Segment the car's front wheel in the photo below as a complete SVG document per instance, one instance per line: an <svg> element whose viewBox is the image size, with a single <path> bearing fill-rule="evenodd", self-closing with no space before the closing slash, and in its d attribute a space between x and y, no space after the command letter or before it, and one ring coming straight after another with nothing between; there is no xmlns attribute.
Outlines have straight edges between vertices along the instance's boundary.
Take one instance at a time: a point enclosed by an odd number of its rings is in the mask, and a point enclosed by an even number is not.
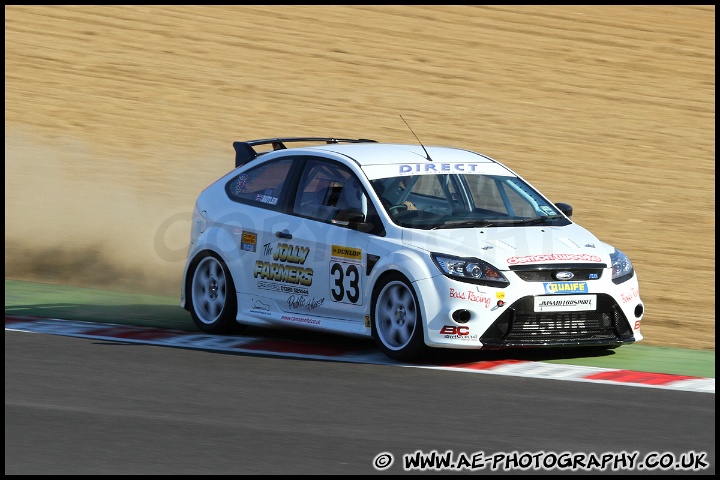
<svg viewBox="0 0 720 480"><path fill-rule="evenodd" d="M407 279L399 273L392 273L379 282L374 291L372 313L372 334L379 348L389 357L401 361L409 361L418 359L426 350L421 314L416 294Z"/></svg>
<svg viewBox="0 0 720 480"><path fill-rule="evenodd" d="M237 296L231 275L225 263L216 255L212 253L205 253L196 263L188 279L188 288L190 303L189 310L194 322L199 329L207 333L218 334L236 333L241 329L236 320L237 312Z"/></svg>

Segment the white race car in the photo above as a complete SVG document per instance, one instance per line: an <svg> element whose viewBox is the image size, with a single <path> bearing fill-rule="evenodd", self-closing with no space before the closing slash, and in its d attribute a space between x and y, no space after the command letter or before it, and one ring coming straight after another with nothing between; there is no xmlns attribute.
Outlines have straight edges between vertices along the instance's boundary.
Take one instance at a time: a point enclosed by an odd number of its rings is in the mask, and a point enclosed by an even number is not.
<svg viewBox="0 0 720 480"><path fill-rule="evenodd" d="M461 349L494 349L512 347L614 347L642 340L640 328L644 311L636 273L628 257L571 220L572 209L568 204L551 202L510 168L482 154L458 148L380 143L365 139L291 137L234 142L236 167L203 191L195 201L190 242L181 291L181 306L188 310L200 331L219 334L239 333L242 326L291 327L373 338L385 355L400 361L420 360L429 347Z"/></svg>

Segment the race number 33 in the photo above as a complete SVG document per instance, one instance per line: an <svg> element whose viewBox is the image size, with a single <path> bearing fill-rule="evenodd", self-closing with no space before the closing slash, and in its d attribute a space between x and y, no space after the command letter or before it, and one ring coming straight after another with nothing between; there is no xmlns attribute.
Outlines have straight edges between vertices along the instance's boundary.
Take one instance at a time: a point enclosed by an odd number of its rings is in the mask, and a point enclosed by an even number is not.
<svg viewBox="0 0 720 480"><path fill-rule="evenodd" d="M334 262L330 264L330 290L333 301L338 302L356 304L361 304L361 278L359 265L348 263Z"/></svg>

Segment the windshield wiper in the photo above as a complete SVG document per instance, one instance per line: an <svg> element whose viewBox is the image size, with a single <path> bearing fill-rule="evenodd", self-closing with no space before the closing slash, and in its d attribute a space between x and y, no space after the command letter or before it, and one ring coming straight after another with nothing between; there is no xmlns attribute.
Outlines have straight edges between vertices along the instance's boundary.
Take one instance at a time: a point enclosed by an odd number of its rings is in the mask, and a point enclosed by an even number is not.
<svg viewBox="0 0 720 480"><path fill-rule="evenodd" d="M548 216L543 216L530 218L526 219L516 220L511 223L514 225L525 225L542 224L547 221L560 219L565 218L561 215L550 215Z"/></svg>
<svg viewBox="0 0 720 480"><path fill-rule="evenodd" d="M471 227L510 226L543 224L548 221L556 220L565 218L561 215L551 215L524 219L494 219L472 220L448 220L439 225L434 226L430 229L439 229L458 228Z"/></svg>
<svg viewBox="0 0 720 480"><path fill-rule="evenodd" d="M456 228L471 227L488 227L493 225L492 221L488 220L463 220L461 221L447 221L440 225L437 225L431 228L431 230L438 229Z"/></svg>

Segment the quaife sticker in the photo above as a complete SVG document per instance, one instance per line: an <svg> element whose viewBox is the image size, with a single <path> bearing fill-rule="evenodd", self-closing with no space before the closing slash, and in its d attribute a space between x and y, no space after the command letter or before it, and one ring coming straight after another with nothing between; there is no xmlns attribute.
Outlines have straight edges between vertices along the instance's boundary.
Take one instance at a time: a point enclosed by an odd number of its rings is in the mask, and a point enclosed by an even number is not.
<svg viewBox="0 0 720 480"><path fill-rule="evenodd" d="M545 293L552 294L561 294L584 293L588 293L587 282L561 282L547 283L547 282L543 284L544 286Z"/></svg>

